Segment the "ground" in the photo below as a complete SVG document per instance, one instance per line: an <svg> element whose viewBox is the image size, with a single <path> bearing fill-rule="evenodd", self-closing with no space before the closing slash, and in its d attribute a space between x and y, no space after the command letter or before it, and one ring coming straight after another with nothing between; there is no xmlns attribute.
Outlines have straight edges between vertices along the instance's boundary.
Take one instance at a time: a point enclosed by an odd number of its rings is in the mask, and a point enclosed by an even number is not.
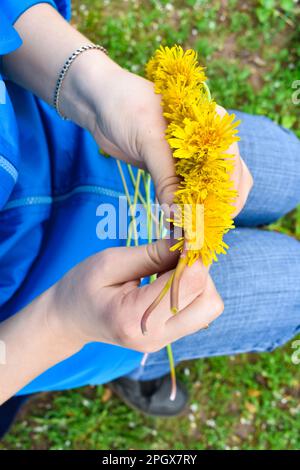
<svg viewBox="0 0 300 470"><path fill-rule="evenodd" d="M300 443L300 366L292 363L293 348L291 343L273 352L207 359L184 364L178 368L178 374L187 384L191 392L190 412L174 421L148 418L130 410L104 387L89 387L61 393L42 394L27 405L10 433L0 445L0 449L187 449L299 449ZM300 136L300 105L292 103L293 83L300 78L299 62L300 54L300 5L294 0L248 0L241 2L234 0L139 1L93 0L74 0L72 22L95 42L103 44L115 60L132 71L142 74L145 63L159 44L181 44L185 47L194 47L199 53L200 61L206 66L210 87L219 103L226 107L267 115L286 127L291 128ZM300 208L271 227L300 238Z"/></svg>

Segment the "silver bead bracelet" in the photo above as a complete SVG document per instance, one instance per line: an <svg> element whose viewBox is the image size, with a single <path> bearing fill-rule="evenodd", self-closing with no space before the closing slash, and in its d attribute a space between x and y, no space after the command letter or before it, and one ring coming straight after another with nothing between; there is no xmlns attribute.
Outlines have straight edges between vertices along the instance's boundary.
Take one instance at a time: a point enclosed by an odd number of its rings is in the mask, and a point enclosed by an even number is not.
<svg viewBox="0 0 300 470"><path fill-rule="evenodd" d="M74 51L71 56L67 59L64 65L59 74L56 84L55 88L53 101L53 105L56 110L58 114L62 119L67 120L67 118L60 112L59 107L59 101L62 85L65 78L71 66L78 56L82 53L88 50L96 49L101 51L108 55L107 49L100 45L89 44L82 46Z"/></svg>

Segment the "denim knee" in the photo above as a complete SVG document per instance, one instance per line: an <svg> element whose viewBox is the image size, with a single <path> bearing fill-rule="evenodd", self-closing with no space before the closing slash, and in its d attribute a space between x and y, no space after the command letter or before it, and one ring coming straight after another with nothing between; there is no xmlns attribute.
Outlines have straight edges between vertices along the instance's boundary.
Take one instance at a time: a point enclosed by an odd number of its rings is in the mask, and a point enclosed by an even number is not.
<svg viewBox="0 0 300 470"><path fill-rule="evenodd" d="M242 226L255 226L268 224L276 220L293 209L300 201L300 141L293 132L283 128L264 116L252 116L245 113L235 112L237 118L241 120L240 129L240 139L239 145L241 155L251 171L254 181L254 185L244 209L236 219L236 224Z"/></svg>
<svg viewBox="0 0 300 470"><path fill-rule="evenodd" d="M285 343L300 331L300 242L293 238L280 233L248 228L239 228L226 236L226 241L230 246L228 255L212 266L211 274L225 305L224 314L215 321L216 333L224 334L226 338L221 340L222 346L226 345L240 351L269 351Z"/></svg>

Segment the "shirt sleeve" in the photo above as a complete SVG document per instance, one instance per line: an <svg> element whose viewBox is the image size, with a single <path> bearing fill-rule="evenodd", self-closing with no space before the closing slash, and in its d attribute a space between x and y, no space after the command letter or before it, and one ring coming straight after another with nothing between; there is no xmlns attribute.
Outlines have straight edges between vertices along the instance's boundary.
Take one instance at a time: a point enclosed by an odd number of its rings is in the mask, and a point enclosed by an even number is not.
<svg viewBox="0 0 300 470"><path fill-rule="evenodd" d="M50 4L60 12L66 19L70 19L71 4L71 0L1 0L1 9L4 14L7 18L10 23L14 24L17 19L28 9L37 4L44 3Z"/></svg>
<svg viewBox="0 0 300 470"><path fill-rule="evenodd" d="M22 43L20 36L14 28L13 25L22 14L28 9L36 4L45 3L50 4L60 12L68 21L71 15L71 0L1 0L0 23L0 56L13 51L19 47Z"/></svg>
<svg viewBox="0 0 300 470"><path fill-rule="evenodd" d="M19 35L8 20L5 14L1 14L0 17L0 56L8 53L18 48L23 43Z"/></svg>

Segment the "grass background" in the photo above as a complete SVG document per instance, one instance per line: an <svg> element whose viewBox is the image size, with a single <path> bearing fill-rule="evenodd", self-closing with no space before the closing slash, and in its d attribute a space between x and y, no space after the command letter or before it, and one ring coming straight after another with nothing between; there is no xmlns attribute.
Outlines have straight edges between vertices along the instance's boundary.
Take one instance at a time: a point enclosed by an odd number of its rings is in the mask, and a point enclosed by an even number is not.
<svg viewBox="0 0 300 470"><path fill-rule="evenodd" d="M0 445L0 449L193 449L300 449L300 367L292 364L293 345L289 344L275 352L258 355L254 354L206 359L184 364L178 368L178 374L187 384L191 393L190 411L184 416L175 420L164 420L144 417L130 410L109 392L105 386L83 388L62 393L42 394L27 405L10 433ZM73 23L91 39L107 47L111 56L122 65L134 72L142 74L144 65L152 53L161 43L169 45L176 43L199 50L200 60L208 67L209 85L215 98L225 107L238 109L252 113L265 114L286 127L291 128L300 136L300 106L292 103L292 83L300 78L300 6L294 0L197 0L175 1L137 0L118 1L114 0L73 0ZM300 209L274 224L272 228L300 238Z"/></svg>

